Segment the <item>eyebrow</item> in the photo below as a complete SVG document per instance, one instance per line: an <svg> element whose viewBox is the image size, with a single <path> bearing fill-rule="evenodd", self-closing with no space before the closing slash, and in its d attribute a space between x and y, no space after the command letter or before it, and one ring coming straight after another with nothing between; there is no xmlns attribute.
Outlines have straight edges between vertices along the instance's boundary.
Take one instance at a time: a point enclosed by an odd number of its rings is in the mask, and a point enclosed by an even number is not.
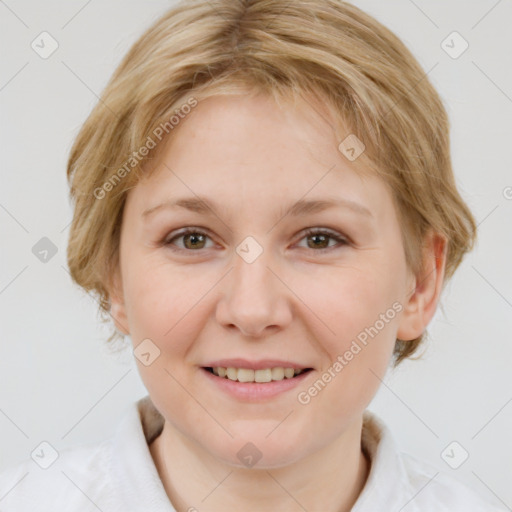
<svg viewBox="0 0 512 512"><path fill-rule="evenodd" d="M341 207L370 218L374 217L371 211L361 204L348 199L336 197L338 198L310 200L301 199L290 206L283 208L280 213L280 219L287 215L298 216L316 213L336 207ZM210 215L215 214L221 209L212 201L205 197L197 196L195 197L187 197L166 201L147 209L142 213L142 217L146 219L153 214L163 209L170 209L183 208L197 213Z"/></svg>

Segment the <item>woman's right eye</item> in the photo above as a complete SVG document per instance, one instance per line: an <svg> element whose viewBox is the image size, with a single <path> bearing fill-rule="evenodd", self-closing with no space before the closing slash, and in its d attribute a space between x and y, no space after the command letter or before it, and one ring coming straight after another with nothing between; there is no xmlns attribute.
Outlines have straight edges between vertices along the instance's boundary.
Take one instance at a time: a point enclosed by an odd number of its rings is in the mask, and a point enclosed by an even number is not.
<svg viewBox="0 0 512 512"><path fill-rule="evenodd" d="M162 243L173 250L191 250L204 249L205 240L210 238L207 234L197 229L187 228L186 230L176 233L172 238L168 238ZM182 238L183 240L184 247L176 247L173 241L177 240Z"/></svg>

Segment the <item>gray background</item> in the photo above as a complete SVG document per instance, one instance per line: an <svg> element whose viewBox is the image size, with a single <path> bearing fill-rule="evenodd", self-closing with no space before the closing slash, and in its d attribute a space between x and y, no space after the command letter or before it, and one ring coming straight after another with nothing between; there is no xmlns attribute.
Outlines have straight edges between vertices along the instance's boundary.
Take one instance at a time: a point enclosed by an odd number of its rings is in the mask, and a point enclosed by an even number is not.
<svg viewBox="0 0 512 512"><path fill-rule="evenodd" d="M129 404L146 394L130 352L111 354L103 343L109 331L99 326L95 300L70 282L65 255L71 213L64 167L72 141L121 58L144 29L173 3L166 1L26 1L0 0L0 106L1 110L0 267L0 378L0 470L26 459L43 440L57 449L100 441L112 433ZM406 362L395 373L390 372L370 408L386 421L402 449L459 478L495 503L512 507L512 388L511 381L512 275L509 268L512 260L512 182L510 145L512 110L512 72L510 67L512 4L506 1L405 0L393 1L362 0L353 2L392 29L414 53L445 101L451 120L452 157L458 185L479 223L479 243L465 260L443 296L445 315L438 311L428 330L431 340L422 362ZM30 46L42 31L48 31L60 46L48 59L42 59ZM455 439L470 455L458 469L451 469L440 454ZM454 59L440 45L455 30L470 44L468 50ZM31 250L45 236L56 246L56 254L43 263ZM461 43L453 42L455 52Z"/></svg>

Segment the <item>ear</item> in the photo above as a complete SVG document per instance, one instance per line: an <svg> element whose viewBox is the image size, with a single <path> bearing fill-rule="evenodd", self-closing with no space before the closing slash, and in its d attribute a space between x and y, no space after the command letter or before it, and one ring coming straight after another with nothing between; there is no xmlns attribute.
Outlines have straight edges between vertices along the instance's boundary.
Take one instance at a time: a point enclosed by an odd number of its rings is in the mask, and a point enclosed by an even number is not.
<svg viewBox="0 0 512 512"><path fill-rule="evenodd" d="M124 300L124 296L122 286L122 280L118 269L115 273L110 286L110 315L114 322L116 328L121 332L126 335L130 334L128 326L128 322Z"/></svg>
<svg viewBox="0 0 512 512"><path fill-rule="evenodd" d="M447 245L446 239L443 235L430 231L426 237L423 253L423 269L420 275L414 276L412 289L408 290L407 299L397 333L397 338L404 341L408 341L418 338L425 330L435 313L440 298L445 272Z"/></svg>

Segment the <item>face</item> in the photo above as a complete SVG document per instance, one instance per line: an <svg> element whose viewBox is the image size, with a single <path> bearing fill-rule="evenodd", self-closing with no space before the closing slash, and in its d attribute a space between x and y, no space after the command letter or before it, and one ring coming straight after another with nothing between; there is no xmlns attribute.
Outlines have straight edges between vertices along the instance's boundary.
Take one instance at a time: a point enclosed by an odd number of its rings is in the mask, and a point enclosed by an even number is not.
<svg viewBox="0 0 512 512"><path fill-rule="evenodd" d="M416 336L407 301L415 283L406 266L398 219L389 190L379 178L359 175L337 147L340 141L328 123L305 104L281 109L267 97L230 96L205 99L182 121L158 157L153 174L130 191L123 215L120 251L120 269L117 292L112 298L112 312L126 327L135 346L151 347L147 365L136 359L140 374L151 398L170 426L198 449L231 465L242 466L238 451L250 441L262 455L258 466L274 467L289 464L328 447L360 420L386 372L397 336L405 339ZM239 382L217 376L204 368L217 367L247 368L244 372L230 371L236 380L283 376L279 366L305 370L298 375L273 382ZM325 201L324 209L312 203L286 212L298 201Z"/></svg>

